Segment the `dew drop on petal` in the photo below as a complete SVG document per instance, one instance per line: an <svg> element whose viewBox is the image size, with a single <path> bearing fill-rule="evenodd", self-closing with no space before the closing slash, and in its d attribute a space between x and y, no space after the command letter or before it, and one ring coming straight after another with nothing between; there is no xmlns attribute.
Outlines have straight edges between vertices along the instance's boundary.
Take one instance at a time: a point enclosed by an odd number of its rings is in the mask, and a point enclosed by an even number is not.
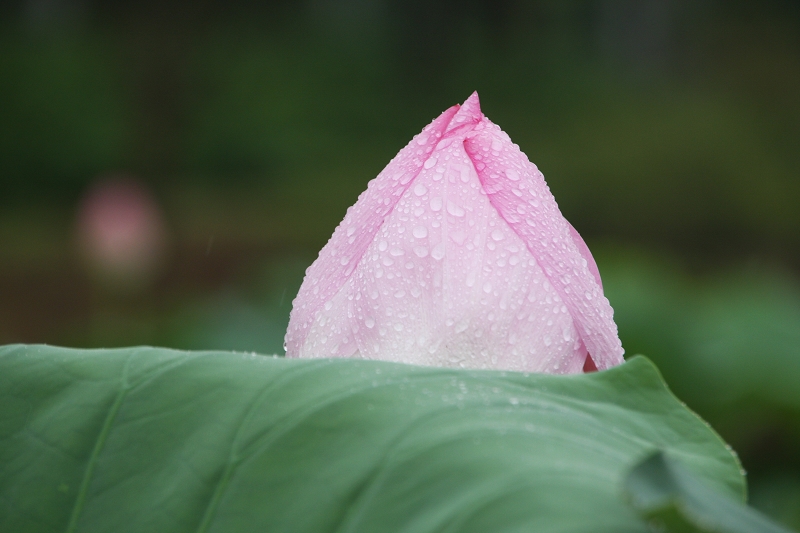
<svg viewBox="0 0 800 533"><path fill-rule="evenodd" d="M451 201L447 201L447 212L451 215L455 217L463 217L465 213L464 209L460 206Z"/></svg>
<svg viewBox="0 0 800 533"><path fill-rule="evenodd" d="M435 246L431 252L431 255L434 259L439 260L443 259L443 258L445 254L445 248L444 243L440 243Z"/></svg>
<svg viewBox="0 0 800 533"><path fill-rule="evenodd" d="M412 233L414 237L421 239L427 237L428 233L427 227L423 226L417 226L413 229Z"/></svg>

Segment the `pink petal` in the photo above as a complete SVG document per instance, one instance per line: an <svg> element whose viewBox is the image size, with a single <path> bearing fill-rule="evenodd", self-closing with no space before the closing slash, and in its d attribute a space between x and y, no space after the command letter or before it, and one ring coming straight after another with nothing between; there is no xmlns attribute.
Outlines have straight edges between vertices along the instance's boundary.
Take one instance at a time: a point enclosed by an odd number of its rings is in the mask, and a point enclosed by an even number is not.
<svg viewBox="0 0 800 533"><path fill-rule="evenodd" d="M318 258L306 271L306 277L294 302L285 343L288 357L297 356L317 313L336 294L349 279L367 247L373 242L375 235L401 196L414 180L459 109L458 104L446 110L401 150L375 179L371 181L356 203L349 208L345 217L321 251Z"/></svg>
<svg viewBox="0 0 800 533"><path fill-rule="evenodd" d="M465 131L442 140L421 172L385 222L358 267L350 288L333 300L329 314L322 318L326 323L309 337L309 343L318 342L314 354L332 355L317 340L325 337L327 345L343 338L335 331L338 319L348 313L347 323L353 326L351 339L359 356L428 365L497 368L546 372L580 372L586 357L572 319L524 243L500 217L483 192L477 173L462 144ZM349 307L345 298L353 297Z"/></svg>
<svg viewBox="0 0 800 533"><path fill-rule="evenodd" d="M599 275L587 249L581 250L586 244L576 243L575 232L563 217L541 173L498 127L492 126L469 135L464 142L465 148L476 168L484 189L500 215L522 240L539 264L567 307L582 340L598 369L604 369L621 363L623 351L613 319L613 312L597 280Z"/></svg>
<svg viewBox="0 0 800 533"><path fill-rule="evenodd" d="M587 263L587 267L602 290L602 282L597 264L585 242L576 229L567 221L568 227L573 241L578 251Z"/></svg>

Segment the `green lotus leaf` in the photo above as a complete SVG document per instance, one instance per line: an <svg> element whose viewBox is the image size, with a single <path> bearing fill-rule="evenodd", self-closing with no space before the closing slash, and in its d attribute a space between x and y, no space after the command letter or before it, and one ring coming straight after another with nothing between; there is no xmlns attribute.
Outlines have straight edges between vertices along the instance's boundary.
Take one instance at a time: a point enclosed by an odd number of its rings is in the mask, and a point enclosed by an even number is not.
<svg viewBox="0 0 800 533"><path fill-rule="evenodd" d="M744 501L745 485L738 461L712 429L671 395L653 364L641 356L605 372L565 376L432 368L363 360L295 360L227 352L186 352L153 348L82 350L20 345L0 348L0 531L16 532L338 532L647 532L649 523L629 503L624 484L628 471L651 454L662 449L709 489L731 500Z"/></svg>

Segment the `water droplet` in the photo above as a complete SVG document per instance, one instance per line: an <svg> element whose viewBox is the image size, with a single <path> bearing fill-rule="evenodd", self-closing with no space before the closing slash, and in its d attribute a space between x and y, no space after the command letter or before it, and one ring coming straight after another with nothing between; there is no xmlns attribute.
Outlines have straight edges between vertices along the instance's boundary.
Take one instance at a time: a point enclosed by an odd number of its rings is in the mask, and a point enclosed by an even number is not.
<svg viewBox="0 0 800 533"><path fill-rule="evenodd" d="M421 183L417 183L419 184L416 184L413 190L414 194L418 196L422 196L427 193L427 188Z"/></svg>
<svg viewBox="0 0 800 533"><path fill-rule="evenodd" d="M430 204L431 209L435 212L437 212L442 209L443 202L441 197L436 197L431 199Z"/></svg>
<svg viewBox="0 0 800 533"><path fill-rule="evenodd" d="M418 246L414 248L414 252L418 257L423 258L427 256L428 254L428 250L426 247L422 246Z"/></svg>
<svg viewBox="0 0 800 533"><path fill-rule="evenodd" d="M465 232L461 230L456 230L450 234L450 236L453 241L460 246L465 242L467 236Z"/></svg>
<svg viewBox="0 0 800 533"><path fill-rule="evenodd" d="M404 329L403 324L399 323L395 323L393 326L394 330L398 332L402 331Z"/></svg>
<svg viewBox="0 0 800 533"><path fill-rule="evenodd" d="M332 308L332 302L329 301L324 304L324 308L327 312L328 311Z"/></svg>
<svg viewBox="0 0 800 533"><path fill-rule="evenodd" d="M496 229L491 232L491 238L496 241L500 241L504 239L504 235L502 231L500 229Z"/></svg>
<svg viewBox="0 0 800 533"><path fill-rule="evenodd" d="M427 237L428 233L427 227L423 226L417 226L413 229L412 233L414 237L421 239Z"/></svg>
<svg viewBox="0 0 800 533"><path fill-rule="evenodd" d="M429 169L433 167L437 162L437 158L433 157L432 157L428 159L427 159L423 165L425 169Z"/></svg>
<svg viewBox="0 0 800 533"><path fill-rule="evenodd" d="M394 295L397 298L401 298L405 296L405 291L401 289L401 290L396 291Z"/></svg>
<svg viewBox="0 0 800 533"><path fill-rule="evenodd" d="M488 294L489 293L491 293L492 289L492 284L488 282L486 283L485 283L483 287L483 291Z"/></svg>
<svg viewBox="0 0 800 533"><path fill-rule="evenodd" d="M354 226L349 226L345 234L349 237L353 235L355 233L356 229Z"/></svg>
<svg viewBox="0 0 800 533"><path fill-rule="evenodd" d="M445 253L445 248L444 243L438 243L433 249L431 253L431 255L434 259L439 260L440 260L444 257Z"/></svg>
<svg viewBox="0 0 800 533"><path fill-rule="evenodd" d="M399 248L394 247L389 251L390 255L394 257L398 257L404 255L404 252Z"/></svg>
<svg viewBox="0 0 800 533"><path fill-rule="evenodd" d="M342 257L340 260L340 264L343 266L348 264L349 260L349 258L347 257Z"/></svg>
<svg viewBox="0 0 800 533"><path fill-rule="evenodd" d="M378 245L379 252L380 251L385 251L388 247L388 245L387 241L380 241Z"/></svg>
<svg viewBox="0 0 800 533"><path fill-rule="evenodd" d="M464 209L460 206L456 204L451 201L447 201L447 212L451 215L455 217L463 217L465 213Z"/></svg>

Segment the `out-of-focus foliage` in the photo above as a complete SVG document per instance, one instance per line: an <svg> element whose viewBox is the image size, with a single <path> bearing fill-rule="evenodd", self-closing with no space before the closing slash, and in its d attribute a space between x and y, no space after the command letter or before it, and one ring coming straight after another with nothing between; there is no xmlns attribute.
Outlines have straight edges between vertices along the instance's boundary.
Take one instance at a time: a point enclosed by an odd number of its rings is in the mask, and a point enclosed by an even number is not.
<svg viewBox="0 0 800 533"><path fill-rule="evenodd" d="M761 514L715 491L695 476L681 464L659 451L637 464L626 477L625 484L626 493L632 504L649 522L650 529L675 533L788 533L788 530L768 520Z"/></svg>
<svg viewBox="0 0 800 533"><path fill-rule="evenodd" d="M609 246L596 248L606 294L612 302L621 337L628 353L647 353L656 361L674 392L716 428L737 451L751 474L751 498L756 505L796 527L800 524L800 454L800 340L800 282L786 270L757 263L692 275L673 254L645 254L640 251Z"/></svg>
<svg viewBox="0 0 800 533"><path fill-rule="evenodd" d="M796 1L582 0L427 0L204 1L24 0L0 5L0 342L45 342L85 347L145 344L279 353L291 303L306 267L363 188L408 140L443 109L478 89L486 115L505 129L545 174L563 212L595 250L627 353L645 352L656 361L674 390L734 444L749 472L753 503L800 529L800 312L800 38L800 6ZM97 259L113 249L87 255L81 244L98 229L79 221L89 199L122 176L155 202L141 208L164 223L148 272L129 270L131 280L106 276ZM146 244L145 235L128 234L123 219L119 235Z"/></svg>

